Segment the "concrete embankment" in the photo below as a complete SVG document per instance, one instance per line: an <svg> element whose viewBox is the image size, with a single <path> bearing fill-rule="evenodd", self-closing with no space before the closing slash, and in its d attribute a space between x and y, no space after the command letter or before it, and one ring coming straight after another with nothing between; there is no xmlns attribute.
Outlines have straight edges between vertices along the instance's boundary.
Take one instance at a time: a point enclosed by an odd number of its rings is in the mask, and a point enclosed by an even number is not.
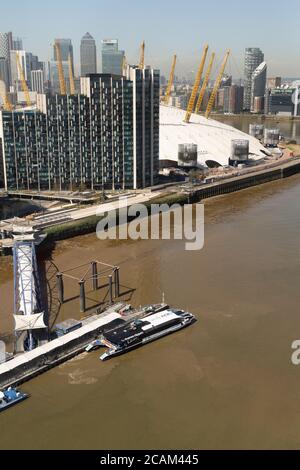
<svg viewBox="0 0 300 470"><path fill-rule="evenodd" d="M300 173L300 157L271 168L263 169L259 171L248 172L241 175L216 181L215 183L207 184L188 192L176 193L167 193L154 198L143 204L151 211L151 204L167 204L171 205L176 203L181 205L195 203L208 198L231 193L266 183L282 179ZM93 216L55 226L45 230L47 237L47 243L70 238L94 232L101 217Z"/></svg>
<svg viewBox="0 0 300 470"><path fill-rule="evenodd" d="M122 318L120 314L115 312L113 307L102 314L93 316L85 320L82 327L61 337L51 341L29 352L24 353L7 362L0 365L0 389L10 386L14 386L19 385L70 359L83 352L87 344L95 339L108 328L111 327L112 323Z"/></svg>

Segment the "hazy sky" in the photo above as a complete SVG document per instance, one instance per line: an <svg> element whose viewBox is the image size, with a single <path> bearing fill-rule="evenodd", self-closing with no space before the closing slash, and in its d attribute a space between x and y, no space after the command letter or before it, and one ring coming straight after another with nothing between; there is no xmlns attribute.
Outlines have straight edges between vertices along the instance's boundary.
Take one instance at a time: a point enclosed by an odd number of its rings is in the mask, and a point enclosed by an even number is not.
<svg viewBox="0 0 300 470"><path fill-rule="evenodd" d="M281 75L287 77L300 77L299 25L300 11L300 0L290 0L286 2L255 0L217 0L213 1L191 0L86 0L82 1L74 0L16 0L9 2L0 1L0 31L13 31L14 35L22 37L25 49L39 55L41 60L51 60L51 45L55 37L72 38L75 54L75 63L79 63L79 47L81 38L88 30L97 41L98 51L98 61L100 65L100 41L104 38L118 38L120 48L125 49L129 62L138 62L139 46L142 40L146 40L146 63L162 69L163 74L169 70L173 54L178 53L178 76L187 75L197 68L203 47L206 42L216 51L219 63L227 48L231 48L232 54L227 71L237 77L243 74L243 57L245 47L261 47L269 67L269 75Z"/></svg>

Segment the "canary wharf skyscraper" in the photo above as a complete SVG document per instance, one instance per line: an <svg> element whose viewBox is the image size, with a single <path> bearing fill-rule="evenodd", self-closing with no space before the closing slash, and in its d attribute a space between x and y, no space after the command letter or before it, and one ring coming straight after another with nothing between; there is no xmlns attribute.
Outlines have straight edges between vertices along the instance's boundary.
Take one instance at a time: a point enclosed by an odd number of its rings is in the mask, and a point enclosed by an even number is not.
<svg viewBox="0 0 300 470"><path fill-rule="evenodd" d="M83 77L89 74L93 74L97 73L97 59L96 44L94 39L88 31L83 37L81 41L80 52L81 74Z"/></svg>

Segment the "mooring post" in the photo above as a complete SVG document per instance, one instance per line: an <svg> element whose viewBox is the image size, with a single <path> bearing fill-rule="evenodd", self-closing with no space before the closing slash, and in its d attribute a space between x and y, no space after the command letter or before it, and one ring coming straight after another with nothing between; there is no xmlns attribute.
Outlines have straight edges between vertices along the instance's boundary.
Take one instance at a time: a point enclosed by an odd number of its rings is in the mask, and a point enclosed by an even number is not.
<svg viewBox="0 0 300 470"><path fill-rule="evenodd" d="M92 268L93 284L93 290L96 291L98 290L98 275L97 266L97 262L94 261L90 264L92 264Z"/></svg>
<svg viewBox="0 0 300 470"><path fill-rule="evenodd" d="M116 267L114 271L115 283L115 296L117 299L120 295L120 285L119 274L120 268Z"/></svg>
<svg viewBox="0 0 300 470"><path fill-rule="evenodd" d="M109 295L110 303L113 303L113 276L111 275L109 275Z"/></svg>
<svg viewBox="0 0 300 470"><path fill-rule="evenodd" d="M82 280L79 282L80 296L80 312L83 313L85 312L86 308L85 288L85 282L86 281Z"/></svg>
<svg viewBox="0 0 300 470"><path fill-rule="evenodd" d="M64 290L63 275L60 273L58 273L57 276L57 281L58 295L59 301L62 305L64 302Z"/></svg>

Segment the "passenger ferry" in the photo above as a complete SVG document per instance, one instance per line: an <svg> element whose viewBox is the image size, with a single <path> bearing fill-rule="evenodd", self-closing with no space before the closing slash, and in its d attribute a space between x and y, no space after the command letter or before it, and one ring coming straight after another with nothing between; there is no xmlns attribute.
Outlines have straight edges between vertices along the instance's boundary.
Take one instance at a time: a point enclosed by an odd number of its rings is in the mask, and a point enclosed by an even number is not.
<svg viewBox="0 0 300 470"><path fill-rule="evenodd" d="M180 330L196 322L196 318L191 313L175 309L168 309L161 312L150 315L140 319L125 323L121 326L114 329L103 334L101 341L108 349L100 358L103 361L110 359L115 356L117 356L139 347Z"/></svg>

